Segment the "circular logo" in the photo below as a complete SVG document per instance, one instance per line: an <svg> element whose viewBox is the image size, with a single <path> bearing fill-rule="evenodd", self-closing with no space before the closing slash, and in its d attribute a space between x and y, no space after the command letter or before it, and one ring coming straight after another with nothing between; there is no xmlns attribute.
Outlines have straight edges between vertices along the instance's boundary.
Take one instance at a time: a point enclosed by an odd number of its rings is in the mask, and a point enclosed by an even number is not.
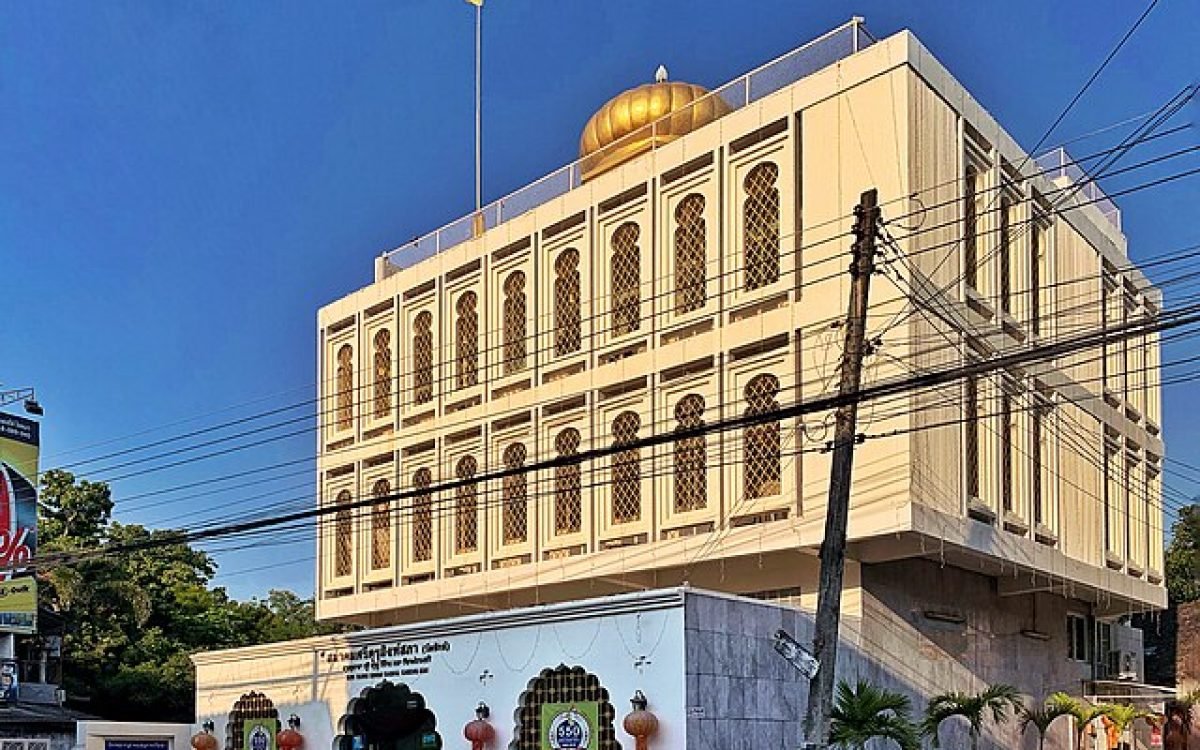
<svg viewBox="0 0 1200 750"><path fill-rule="evenodd" d="M252 730L250 737L249 750L269 750L270 744L270 738L265 728L259 725Z"/></svg>
<svg viewBox="0 0 1200 750"><path fill-rule="evenodd" d="M586 719L573 707L554 716L548 728L548 741L552 750L587 750L590 746L590 728Z"/></svg>

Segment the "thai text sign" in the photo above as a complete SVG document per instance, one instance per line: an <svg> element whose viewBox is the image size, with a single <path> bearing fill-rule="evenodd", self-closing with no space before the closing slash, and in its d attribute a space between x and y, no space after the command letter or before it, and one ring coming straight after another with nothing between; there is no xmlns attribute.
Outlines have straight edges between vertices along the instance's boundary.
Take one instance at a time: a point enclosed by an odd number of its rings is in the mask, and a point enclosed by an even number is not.
<svg viewBox="0 0 1200 750"><path fill-rule="evenodd" d="M14 573L23 570L36 552L36 538L39 426L37 422L13 415L0 414L0 581L12 578Z"/></svg>

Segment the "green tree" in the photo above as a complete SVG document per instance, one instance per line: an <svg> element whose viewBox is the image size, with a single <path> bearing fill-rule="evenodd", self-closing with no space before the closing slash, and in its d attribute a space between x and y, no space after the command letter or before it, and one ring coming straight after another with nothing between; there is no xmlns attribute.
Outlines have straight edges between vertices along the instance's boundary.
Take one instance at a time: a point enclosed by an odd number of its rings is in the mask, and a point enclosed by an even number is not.
<svg viewBox="0 0 1200 750"><path fill-rule="evenodd" d="M111 719L143 719L150 715L166 720L191 721L193 707L194 676L189 655L196 652L309 636L334 630L316 623L312 603L286 591L272 591L265 601L241 602L231 599L223 588L210 586L218 567L207 553L177 542L178 532L115 522L111 519L113 505L107 485L80 481L65 471L46 471L42 477L40 545L45 552L122 546L122 551L56 566L40 574L40 605L58 613L64 622L63 683L70 696L88 698L88 710Z"/></svg>
<svg viewBox="0 0 1200 750"><path fill-rule="evenodd" d="M1104 707L1104 715L1117 727L1117 737L1123 737L1136 720L1152 718L1154 713L1129 704L1111 704ZM1128 746L1127 742L1122 745Z"/></svg>
<svg viewBox="0 0 1200 750"><path fill-rule="evenodd" d="M1019 710L1018 715L1022 735L1026 732L1029 726L1033 726L1038 734L1038 746L1040 750L1044 747L1047 732L1051 724L1060 717L1070 715L1063 705L1048 701L1037 707L1023 707Z"/></svg>
<svg viewBox="0 0 1200 750"><path fill-rule="evenodd" d="M1147 681L1158 684L1174 684L1176 677L1176 655L1178 612L1179 604L1200 600L1200 504L1194 503L1181 509L1171 532L1171 541L1165 552L1164 573L1168 596L1168 606L1166 611L1135 615L1132 623L1143 631L1146 650L1145 666Z"/></svg>
<svg viewBox="0 0 1200 750"><path fill-rule="evenodd" d="M942 693L931 698L927 707L922 731L929 736L934 747L939 747L938 731L942 722L953 717L960 717L967 720L972 750L977 749L986 716L990 715L994 723L1000 724L1008 719L1009 711L1018 712L1024 707L1016 687L999 683L987 687L983 692L976 694L953 692Z"/></svg>
<svg viewBox="0 0 1200 750"><path fill-rule="evenodd" d="M1165 554L1165 575L1169 596L1175 603L1183 603L1200 600L1200 504L1192 504L1180 510L1178 518L1172 527L1172 538Z"/></svg>
<svg viewBox="0 0 1200 750"><path fill-rule="evenodd" d="M1073 718L1076 738L1075 748L1083 749L1086 734L1090 726L1098 719L1107 714L1108 706L1101 704L1094 704L1082 699L1075 698L1063 692L1055 692L1048 700L1046 704Z"/></svg>
<svg viewBox="0 0 1200 750"><path fill-rule="evenodd" d="M891 740L903 750L917 750L920 744L919 731L910 719L911 700L903 694L878 687L860 678L853 687L844 680L839 682L831 719L830 743L835 746L857 750L863 750L871 739Z"/></svg>

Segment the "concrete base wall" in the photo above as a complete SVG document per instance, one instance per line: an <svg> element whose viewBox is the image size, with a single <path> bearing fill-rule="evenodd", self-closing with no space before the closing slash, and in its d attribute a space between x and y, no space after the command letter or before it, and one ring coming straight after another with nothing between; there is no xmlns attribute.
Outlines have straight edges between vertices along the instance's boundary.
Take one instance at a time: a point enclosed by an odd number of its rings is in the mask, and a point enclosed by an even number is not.
<svg viewBox="0 0 1200 750"><path fill-rule="evenodd" d="M861 676L905 691L913 697L915 710L923 710L930 696L947 691L976 692L993 683L1013 684L1033 703L1059 690L1078 696L1091 673L1090 664L1068 660L1066 619L1068 612L1086 613L1085 606L1061 594L1039 593L1000 597L996 579L924 560L863 566L863 614L861 651L869 657ZM989 724L981 748L1037 748L1036 733L1032 728L1022 737L1016 720L1000 726ZM1070 748L1070 722L1063 718L1050 727L1046 748ZM965 723L952 720L944 723L941 737L950 746L966 746Z"/></svg>

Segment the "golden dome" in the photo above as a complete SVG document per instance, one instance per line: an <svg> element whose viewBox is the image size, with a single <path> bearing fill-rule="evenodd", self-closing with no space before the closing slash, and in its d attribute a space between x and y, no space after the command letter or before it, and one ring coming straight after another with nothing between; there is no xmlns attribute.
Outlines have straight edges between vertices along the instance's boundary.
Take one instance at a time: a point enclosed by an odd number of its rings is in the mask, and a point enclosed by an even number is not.
<svg viewBox="0 0 1200 750"><path fill-rule="evenodd" d="M627 90L612 98L593 115L584 128L580 142L580 156L582 160L582 179L589 179L655 147L671 141L716 119L731 111L731 107L719 96L698 85L666 81L665 69L660 67L656 82Z"/></svg>

